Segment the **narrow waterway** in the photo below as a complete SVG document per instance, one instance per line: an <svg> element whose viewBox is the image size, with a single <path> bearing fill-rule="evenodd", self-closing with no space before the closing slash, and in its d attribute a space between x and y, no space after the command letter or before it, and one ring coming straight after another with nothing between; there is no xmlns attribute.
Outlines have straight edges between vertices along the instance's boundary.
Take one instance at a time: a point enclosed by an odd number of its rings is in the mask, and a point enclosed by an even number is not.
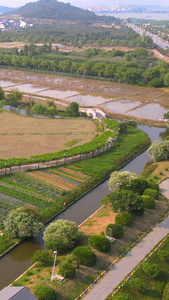
<svg viewBox="0 0 169 300"><path fill-rule="evenodd" d="M36 238L32 239L28 239L19 245L6 255L0 259L0 289L8 285L13 281L21 274L30 266L30 260L34 251L40 249L44 249L42 237L42 231ZM77 226L80 224L100 207L102 206L101 200L109 193L108 184L108 180L107 180L101 184L94 189L58 216L54 221L58 219L65 219L76 222ZM145 166L150 159L147 155L147 150L134 159L123 168L120 170L122 171L126 170L140 174L143 170ZM153 142L155 140L160 140L169 134L169 129L159 128L144 126L139 126L139 128L147 132Z"/></svg>

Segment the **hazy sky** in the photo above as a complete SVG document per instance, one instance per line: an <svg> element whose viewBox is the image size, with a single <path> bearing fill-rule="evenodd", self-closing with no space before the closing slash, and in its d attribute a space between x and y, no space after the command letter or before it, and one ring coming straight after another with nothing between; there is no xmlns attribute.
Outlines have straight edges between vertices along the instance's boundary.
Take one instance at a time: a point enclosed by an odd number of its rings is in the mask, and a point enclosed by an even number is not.
<svg viewBox="0 0 169 300"><path fill-rule="evenodd" d="M169 4L168 0L106 0L108 1L102 0L63 0L62 2L68 3L68 2L72 4L73 5L81 7L89 6L93 7L104 6L110 6L116 4L140 4L144 5L145 4L152 5L169 6ZM4 6L13 7L17 7L22 6L29 2L37 2L37 0L14 0L10 1L10 5L9 2L6 0L0 0L0 5Z"/></svg>

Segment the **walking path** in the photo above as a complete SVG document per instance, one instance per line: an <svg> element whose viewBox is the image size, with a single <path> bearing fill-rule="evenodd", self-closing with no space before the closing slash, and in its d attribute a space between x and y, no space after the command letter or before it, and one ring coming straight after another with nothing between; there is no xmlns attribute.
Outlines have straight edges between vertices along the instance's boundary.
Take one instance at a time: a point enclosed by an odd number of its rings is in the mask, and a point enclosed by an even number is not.
<svg viewBox="0 0 169 300"><path fill-rule="evenodd" d="M93 300L95 299L100 300L104 300L120 283L144 258L158 243L161 240L169 233L169 217L159 224L143 239L130 251L105 275L85 297L85 300ZM161 188L164 195L169 199L169 179L160 184L160 188Z"/></svg>

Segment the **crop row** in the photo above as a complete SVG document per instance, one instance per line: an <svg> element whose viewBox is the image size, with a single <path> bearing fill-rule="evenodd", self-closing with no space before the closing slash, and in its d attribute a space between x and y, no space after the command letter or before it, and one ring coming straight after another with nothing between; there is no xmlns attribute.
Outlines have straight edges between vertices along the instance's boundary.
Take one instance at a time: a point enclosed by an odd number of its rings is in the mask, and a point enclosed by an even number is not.
<svg viewBox="0 0 169 300"><path fill-rule="evenodd" d="M65 179L66 180L71 181L69 182L76 185L80 185L79 184L84 182L84 180L76 177L73 177L72 175L57 169L48 169L48 171L49 171L53 174L60 176L60 177Z"/></svg>
<svg viewBox="0 0 169 300"><path fill-rule="evenodd" d="M60 167L57 169L60 170L64 172L65 174L69 174L70 177L70 173L73 177L80 179L78 178L82 179L80 180L85 179L82 181L84 181L89 178L88 175L82 173L71 169L70 168Z"/></svg>
<svg viewBox="0 0 169 300"><path fill-rule="evenodd" d="M19 189L11 185L1 182L0 183L0 192L15 198L18 199L22 200L25 203L29 203L36 206L36 207L43 208L41 207L46 207L46 201L42 201L44 200L38 196L34 196L36 195L23 191L25 190ZM50 204L49 202L48 205Z"/></svg>
<svg viewBox="0 0 169 300"><path fill-rule="evenodd" d="M42 180L46 182L54 185L66 191L70 191L75 188L75 185L72 184L64 181L60 176L52 174L47 174L46 172L44 173L41 171L35 171L31 173L30 173L32 177L41 179Z"/></svg>
<svg viewBox="0 0 169 300"><path fill-rule="evenodd" d="M18 173L14 173L7 178L9 178L17 183L25 189L25 188L30 190L28 191L36 191L36 193L37 193L44 196L48 195L49 198L52 198L56 200L59 195L60 192L54 187L52 185L48 185L43 182L39 182L41 181L35 179L28 175L30 173L22 172L16 172Z"/></svg>

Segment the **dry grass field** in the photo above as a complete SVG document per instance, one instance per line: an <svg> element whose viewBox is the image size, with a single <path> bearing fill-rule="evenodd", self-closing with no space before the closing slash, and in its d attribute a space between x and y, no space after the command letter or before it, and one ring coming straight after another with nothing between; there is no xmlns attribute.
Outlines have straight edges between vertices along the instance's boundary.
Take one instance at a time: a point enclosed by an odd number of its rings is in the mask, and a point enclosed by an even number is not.
<svg viewBox="0 0 169 300"><path fill-rule="evenodd" d="M67 144L68 146L74 140L75 145L79 145L89 141L94 137L95 125L92 120L76 119L44 119L32 118L21 116L11 113L4 112L0 114L1 127L0 125L0 158L8 159L14 157L28 157L31 155L40 154L57 151L68 148Z"/></svg>

